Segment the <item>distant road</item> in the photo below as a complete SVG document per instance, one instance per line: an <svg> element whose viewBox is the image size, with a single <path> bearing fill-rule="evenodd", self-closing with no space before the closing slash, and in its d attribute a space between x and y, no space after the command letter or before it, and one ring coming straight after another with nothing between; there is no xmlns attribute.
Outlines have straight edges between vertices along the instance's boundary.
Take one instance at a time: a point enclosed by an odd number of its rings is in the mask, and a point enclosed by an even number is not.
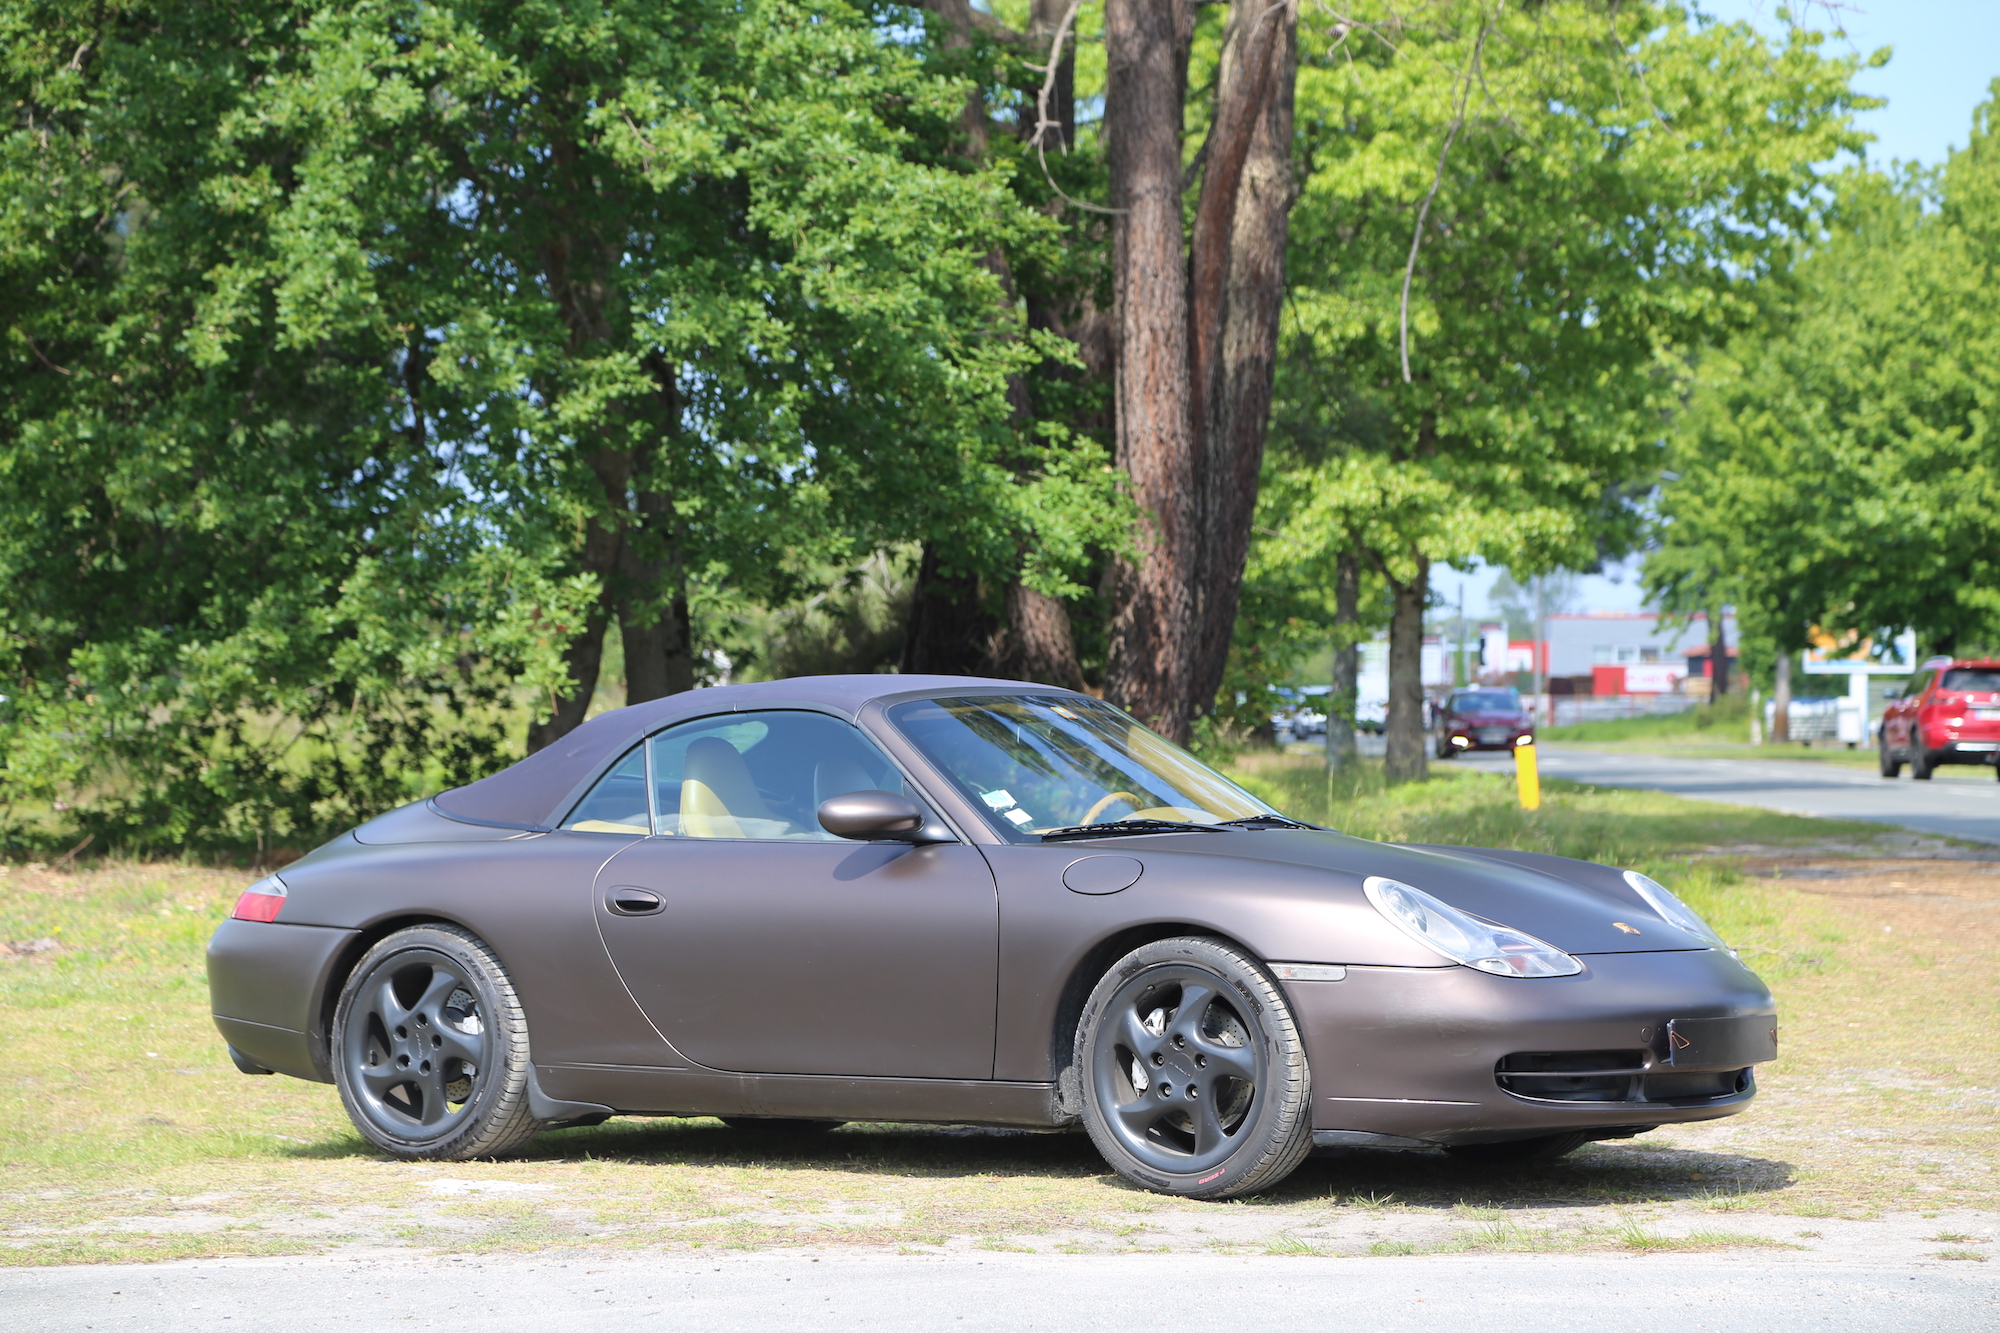
<svg viewBox="0 0 2000 1333"><path fill-rule="evenodd" d="M1927 782L1882 779L1874 770L1837 763L1778 759L1702 759L1587 750L1548 744L1540 748L1540 767L1545 774L1596 785L1652 789L1687 797L1753 806L1799 815L1872 821L1919 832L2000 845L2000 786L1991 767L1943 767ZM1512 770L1511 755L1482 753L1447 762Z"/></svg>

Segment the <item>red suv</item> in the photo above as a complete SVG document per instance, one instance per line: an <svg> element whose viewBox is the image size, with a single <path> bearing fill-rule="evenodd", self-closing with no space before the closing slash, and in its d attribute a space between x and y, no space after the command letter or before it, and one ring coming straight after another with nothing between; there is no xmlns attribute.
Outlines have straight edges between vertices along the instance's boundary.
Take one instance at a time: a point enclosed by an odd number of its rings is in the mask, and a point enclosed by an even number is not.
<svg viewBox="0 0 2000 1333"><path fill-rule="evenodd" d="M1510 750L1519 744L1532 743L1534 732L1533 719L1524 709L1518 692L1510 688L1478 687L1455 690L1437 710L1435 752L1441 760L1469 750Z"/></svg>
<svg viewBox="0 0 2000 1333"><path fill-rule="evenodd" d="M1880 773L1894 779L1907 761L1914 779L1929 780L1936 766L1944 764L2000 764L2000 661L1934 659L1921 669L1901 695L1892 698L1881 721L1879 736Z"/></svg>

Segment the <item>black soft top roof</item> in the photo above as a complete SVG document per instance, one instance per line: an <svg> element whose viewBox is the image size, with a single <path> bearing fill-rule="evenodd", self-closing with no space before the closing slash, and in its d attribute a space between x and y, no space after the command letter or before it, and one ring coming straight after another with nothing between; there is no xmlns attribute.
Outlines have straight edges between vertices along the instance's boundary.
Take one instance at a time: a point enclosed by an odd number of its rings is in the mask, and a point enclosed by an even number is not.
<svg viewBox="0 0 2000 1333"><path fill-rule="evenodd" d="M717 713L806 706L853 717L869 702L901 696L1001 689L1011 692L1060 692L1053 687L1025 682L954 676L910 676L874 674L806 677L693 690L598 715L551 745L486 778L439 794L430 803L438 812L458 820L526 829L548 829L577 794L580 786L609 766L644 736L673 721Z"/></svg>

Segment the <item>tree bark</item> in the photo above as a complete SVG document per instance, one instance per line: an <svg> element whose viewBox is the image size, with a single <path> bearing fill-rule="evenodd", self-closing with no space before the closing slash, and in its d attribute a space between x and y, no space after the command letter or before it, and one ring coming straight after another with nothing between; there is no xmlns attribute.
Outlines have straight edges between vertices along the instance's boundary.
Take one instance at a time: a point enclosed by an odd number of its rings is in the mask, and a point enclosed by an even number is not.
<svg viewBox="0 0 2000 1333"><path fill-rule="evenodd" d="M1325 760L1328 771L1344 771L1352 768L1358 760L1355 719L1358 688L1359 649L1358 636L1360 558L1351 551L1339 556L1336 569L1333 661L1326 713Z"/></svg>
<svg viewBox="0 0 2000 1333"><path fill-rule="evenodd" d="M1192 707L1205 713L1223 684L1247 556L1274 387L1289 213L1297 195L1291 169L1296 67L1296 3L1241 0L1232 8L1218 88L1216 131L1212 133L1194 239L1191 326L1196 422L1202 433L1204 487L1196 607L1201 640L1192 673ZM1210 194L1231 195L1226 267L1209 254L1215 238L1204 234ZM1206 290L1221 270L1219 294Z"/></svg>
<svg viewBox="0 0 2000 1333"><path fill-rule="evenodd" d="M1717 702L1730 691L1730 671L1725 630L1721 607L1718 605L1708 612L1710 644L1711 703Z"/></svg>
<svg viewBox="0 0 2000 1333"><path fill-rule="evenodd" d="M1069 614L1062 602L1015 582L1006 589L1008 629L998 675L1084 691L1085 682L1074 645Z"/></svg>
<svg viewBox="0 0 2000 1333"><path fill-rule="evenodd" d="M1415 575L1406 583L1391 579L1392 605L1389 656L1389 695L1385 728L1386 738L1385 776L1392 782L1420 781L1428 777L1428 765L1421 663L1423 615L1428 595L1428 558L1418 555Z"/></svg>
<svg viewBox="0 0 2000 1333"><path fill-rule="evenodd" d="M1190 395L1186 268L1183 249L1181 135L1193 14L1185 0L1107 0L1105 12L1107 67L1106 114L1112 205L1120 211L1114 226L1114 275L1120 355L1115 378L1116 454L1142 516L1133 559L1116 561L1111 580L1115 600L1106 673L1107 696L1176 742L1189 739L1192 650L1196 637L1191 596L1197 501L1197 442Z"/></svg>
<svg viewBox="0 0 2000 1333"><path fill-rule="evenodd" d="M1786 744L1790 742L1789 727L1789 712L1792 696L1792 653L1788 650L1780 650L1774 665L1774 713L1770 736L1772 744Z"/></svg>

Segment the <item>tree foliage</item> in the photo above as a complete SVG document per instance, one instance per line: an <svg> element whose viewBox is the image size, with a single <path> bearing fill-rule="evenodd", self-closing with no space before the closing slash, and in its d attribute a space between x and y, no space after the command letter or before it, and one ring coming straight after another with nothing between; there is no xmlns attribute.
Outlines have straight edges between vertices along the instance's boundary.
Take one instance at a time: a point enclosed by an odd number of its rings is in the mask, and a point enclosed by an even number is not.
<svg viewBox="0 0 2000 1333"><path fill-rule="evenodd" d="M1631 499L1654 483L1683 358L1755 320L1758 287L1822 226L1818 166L1862 141L1848 122L1856 61L1823 55L1818 34L1800 31L1775 44L1743 24L1713 24L1671 4L1609 6L1577 0L1514 9L1477 0L1447 0L1409 13L1379 6L1322 25L1302 46L1298 147L1310 167L1294 226L1276 461L1263 518L1280 561L1329 563L1342 551L1359 551L1398 592L1401 636L1418 633L1430 564L1478 557L1523 570L1587 566L1636 542L1641 522ZM1400 692L1407 768L1421 772L1412 647ZM1392 687L1392 758L1399 696Z"/></svg>
<svg viewBox="0 0 2000 1333"><path fill-rule="evenodd" d="M1648 559L1647 582L1672 605L1710 587L1726 592L1750 632L1779 653L1803 649L1813 628L1856 638L1914 628L1927 649L1946 652L2000 644L2000 329L1990 296L2000 278L2000 143L1991 99L1976 112L1970 142L1937 173L1851 171L1838 180L1839 213L1832 233L1802 261L1768 323L1703 361L1673 442L1677 479L1662 491L1658 550Z"/></svg>
<svg viewBox="0 0 2000 1333"><path fill-rule="evenodd" d="M1102 503L1101 472L1062 440L1016 432L1006 378L1041 354L983 260L1000 243L1032 252L1047 227L989 171L945 155L964 93L894 34L887 14L819 0L756 0L729 8L661 0L185 6L10 4L0 19L7 97L0 277L8 390L0 423L0 606L4 629L6 797L81 797L97 826L145 839L310 832L489 768L519 742L507 734L518 685L548 714L595 685L577 670L577 647L617 619L632 680L692 681L689 595L783 599L816 562L946 530L968 560L1015 561L1026 534L1061 552L1066 522ZM439 710L459 720L457 748L425 743Z"/></svg>

